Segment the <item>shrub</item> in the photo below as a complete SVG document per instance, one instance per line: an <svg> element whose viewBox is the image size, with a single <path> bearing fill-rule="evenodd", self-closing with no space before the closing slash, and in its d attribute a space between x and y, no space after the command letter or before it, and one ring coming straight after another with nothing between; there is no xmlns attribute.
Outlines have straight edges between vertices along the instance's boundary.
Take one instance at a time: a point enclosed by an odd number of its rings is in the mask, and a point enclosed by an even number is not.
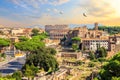
<svg viewBox="0 0 120 80"><path fill-rule="evenodd" d="M96 65L92 62L91 61L88 65L88 67L94 67Z"/></svg>

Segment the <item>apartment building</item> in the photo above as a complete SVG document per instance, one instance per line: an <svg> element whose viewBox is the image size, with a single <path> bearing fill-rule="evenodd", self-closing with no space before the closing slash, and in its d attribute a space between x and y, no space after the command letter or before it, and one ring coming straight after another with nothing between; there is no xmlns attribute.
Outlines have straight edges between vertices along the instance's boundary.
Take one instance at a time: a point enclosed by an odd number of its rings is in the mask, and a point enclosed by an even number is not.
<svg viewBox="0 0 120 80"><path fill-rule="evenodd" d="M98 46L100 47L104 47L107 51L114 53L114 54L120 52L120 34L116 34L111 36L106 36L99 38L81 38L82 44L82 50L89 51L96 51Z"/></svg>
<svg viewBox="0 0 120 80"><path fill-rule="evenodd" d="M103 47L107 50L109 50L109 40L108 39L104 39L103 37L103 39L93 38L94 39L90 38L85 38L87 39L82 39L82 50L89 51L96 51L98 47Z"/></svg>
<svg viewBox="0 0 120 80"><path fill-rule="evenodd" d="M0 28L0 34L5 35L9 34L10 33L10 29L8 28Z"/></svg>
<svg viewBox="0 0 120 80"><path fill-rule="evenodd" d="M120 51L120 34L116 34L116 35L109 36L109 41L110 51L114 51L116 53Z"/></svg>
<svg viewBox="0 0 120 80"><path fill-rule="evenodd" d="M19 33L23 33L23 29L12 29L11 32L12 35L15 35Z"/></svg>
<svg viewBox="0 0 120 80"><path fill-rule="evenodd" d="M45 27L45 31L49 34L50 38L50 39L54 40L58 40L58 41L64 37L65 36L66 36L69 30L69 29L68 25L46 25Z"/></svg>

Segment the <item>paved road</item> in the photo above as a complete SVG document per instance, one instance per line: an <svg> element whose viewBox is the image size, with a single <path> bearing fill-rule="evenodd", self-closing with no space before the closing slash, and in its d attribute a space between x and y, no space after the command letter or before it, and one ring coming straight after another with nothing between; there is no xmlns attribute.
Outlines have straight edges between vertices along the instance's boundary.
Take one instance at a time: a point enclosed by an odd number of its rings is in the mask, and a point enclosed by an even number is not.
<svg viewBox="0 0 120 80"><path fill-rule="evenodd" d="M18 58L17 58L1 66L0 67L0 73L3 75L1 76L9 75L13 73L17 70L20 70L25 62L25 57L20 57Z"/></svg>

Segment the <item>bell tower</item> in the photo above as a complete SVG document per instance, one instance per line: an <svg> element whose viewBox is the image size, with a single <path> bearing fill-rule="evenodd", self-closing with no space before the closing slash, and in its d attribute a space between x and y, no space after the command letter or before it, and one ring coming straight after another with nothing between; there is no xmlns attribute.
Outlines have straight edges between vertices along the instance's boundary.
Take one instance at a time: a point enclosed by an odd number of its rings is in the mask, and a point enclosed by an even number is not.
<svg viewBox="0 0 120 80"><path fill-rule="evenodd" d="M94 30L98 30L98 24L97 21L94 25Z"/></svg>

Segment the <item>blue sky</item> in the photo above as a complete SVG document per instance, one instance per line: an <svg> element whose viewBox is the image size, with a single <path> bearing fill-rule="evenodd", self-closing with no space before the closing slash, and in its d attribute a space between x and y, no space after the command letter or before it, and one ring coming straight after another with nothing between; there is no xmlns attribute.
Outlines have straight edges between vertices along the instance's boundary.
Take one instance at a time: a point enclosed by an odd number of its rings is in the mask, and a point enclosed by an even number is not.
<svg viewBox="0 0 120 80"><path fill-rule="evenodd" d="M95 22L99 22L100 24L111 25L120 25L118 21L120 20L120 8L118 7L120 2L120 0L108 0L110 1L103 0L97 1L99 0L0 0L0 26L8 26L12 27L23 26L29 26L43 24L41 25L52 24L85 24L89 23L92 24ZM83 13L86 13L87 17L85 17L84 18ZM114 19L114 23L113 21Z"/></svg>

